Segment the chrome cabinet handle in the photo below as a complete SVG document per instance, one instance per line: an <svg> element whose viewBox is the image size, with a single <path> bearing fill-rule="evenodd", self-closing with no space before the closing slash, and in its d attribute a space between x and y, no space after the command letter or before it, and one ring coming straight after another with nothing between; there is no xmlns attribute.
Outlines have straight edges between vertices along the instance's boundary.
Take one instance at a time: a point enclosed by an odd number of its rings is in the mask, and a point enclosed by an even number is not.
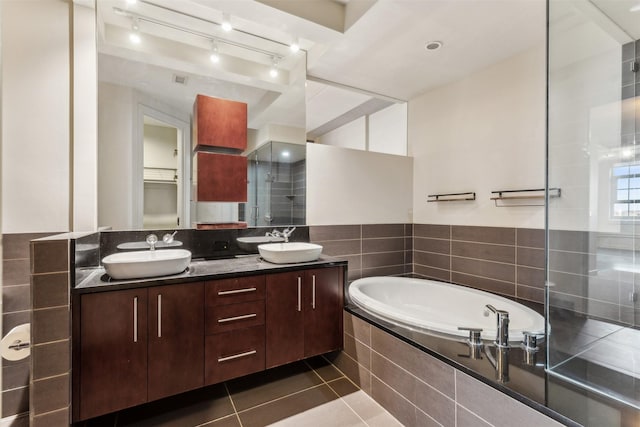
<svg viewBox="0 0 640 427"><path fill-rule="evenodd" d="M255 350L245 352L225 357L218 358L218 362L223 362L231 360L249 356L257 353L257 351Z"/></svg>
<svg viewBox="0 0 640 427"><path fill-rule="evenodd" d="M158 294L157 298L158 318L158 329L157 333L159 338L163 337L162 336L162 298L161 294Z"/></svg>
<svg viewBox="0 0 640 427"><path fill-rule="evenodd" d="M251 314L243 315L233 317L218 319L218 323L222 323L251 318L253 318L257 316L256 312Z"/></svg>
<svg viewBox="0 0 640 427"><path fill-rule="evenodd" d="M312 308L315 309L316 307L316 276L314 275L312 275Z"/></svg>
<svg viewBox="0 0 640 427"><path fill-rule="evenodd" d="M300 312L301 310L301 281L302 281L301 277L298 277L297 288L298 295L297 296L297 311Z"/></svg>
<svg viewBox="0 0 640 427"><path fill-rule="evenodd" d="M257 291L257 288L253 287L251 288L246 288L234 290L223 291L219 291L218 294L219 296L237 294Z"/></svg>
<svg viewBox="0 0 640 427"><path fill-rule="evenodd" d="M138 342L138 306L137 308L138 302L138 297L134 297L133 302L133 342L136 343Z"/></svg>

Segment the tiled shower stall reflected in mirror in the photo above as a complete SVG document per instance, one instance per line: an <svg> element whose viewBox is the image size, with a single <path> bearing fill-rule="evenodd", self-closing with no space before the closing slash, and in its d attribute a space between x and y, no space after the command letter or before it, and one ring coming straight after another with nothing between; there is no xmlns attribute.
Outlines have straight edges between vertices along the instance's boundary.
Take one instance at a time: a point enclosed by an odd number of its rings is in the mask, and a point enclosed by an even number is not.
<svg viewBox="0 0 640 427"><path fill-rule="evenodd" d="M240 220L247 222L248 226L275 226L304 225L306 221L306 145L280 142L270 141L247 155L248 163L248 180L247 203L240 206Z"/></svg>
<svg viewBox="0 0 640 427"><path fill-rule="evenodd" d="M580 386L640 409L640 302L640 162L639 103L640 74L637 69L640 58L640 13L637 2L604 0L578 1L549 0L549 54L548 186L562 188L563 199L552 199L548 205L548 367L551 374L560 376Z"/></svg>

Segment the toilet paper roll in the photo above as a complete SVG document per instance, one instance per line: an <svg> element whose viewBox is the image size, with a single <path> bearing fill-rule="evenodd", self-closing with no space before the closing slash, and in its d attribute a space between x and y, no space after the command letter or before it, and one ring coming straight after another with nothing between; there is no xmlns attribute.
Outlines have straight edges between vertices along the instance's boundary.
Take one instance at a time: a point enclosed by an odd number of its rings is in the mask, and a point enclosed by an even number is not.
<svg viewBox="0 0 640 427"><path fill-rule="evenodd" d="M22 360L30 355L30 323L26 323L17 326L10 330L8 334L0 340L0 355L7 360L11 361Z"/></svg>

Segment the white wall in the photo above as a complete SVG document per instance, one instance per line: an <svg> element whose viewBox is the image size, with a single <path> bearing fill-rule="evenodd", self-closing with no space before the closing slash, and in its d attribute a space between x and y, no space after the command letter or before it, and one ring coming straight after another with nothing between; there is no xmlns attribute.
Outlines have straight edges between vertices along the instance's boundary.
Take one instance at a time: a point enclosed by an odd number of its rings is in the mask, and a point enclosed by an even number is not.
<svg viewBox="0 0 640 427"><path fill-rule="evenodd" d="M411 222L413 161L410 157L376 153L317 144L307 144L307 225L396 223Z"/></svg>
<svg viewBox="0 0 640 427"><path fill-rule="evenodd" d="M367 120L364 116L357 119L331 131L316 139L316 143L338 147L361 150L366 150L367 144L366 138L367 132Z"/></svg>
<svg viewBox="0 0 640 427"><path fill-rule="evenodd" d="M414 157L413 196L414 223L422 223L544 228L544 207L495 207L490 192L498 190L544 188L545 181L545 48L540 46L491 66L464 79L428 92L409 101L408 127L409 155ZM475 190L477 199L473 202L427 203L427 194L466 192Z"/></svg>
<svg viewBox="0 0 640 427"><path fill-rule="evenodd" d="M74 28L73 37L74 73L73 112L74 116L73 129L73 231L92 231L97 229L97 205L98 201L97 164L97 72L95 15L94 9L74 4L73 24Z"/></svg>
<svg viewBox="0 0 640 427"><path fill-rule="evenodd" d="M114 229L129 229L133 228L132 207L132 184L133 146L134 94L130 88L106 83L99 83L100 106L98 118L99 141L98 148L98 191L100 198L98 209L98 226L110 226Z"/></svg>
<svg viewBox="0 0 640 427"><path fill-rule="evenodd" d="M369 151L400 155L407 155L407 103L392 104L392 105L369 116L368 141L368 147Z"/></svg>
<svg viewBox="0 0 640 427"><path fill-rule="evenodd" d="M71 3L61 1L34 0L2 2L2 67L3 81L2 104L2 203L3 233L43 232L70 231L70 119L70 71L69 8Z"/></svg>

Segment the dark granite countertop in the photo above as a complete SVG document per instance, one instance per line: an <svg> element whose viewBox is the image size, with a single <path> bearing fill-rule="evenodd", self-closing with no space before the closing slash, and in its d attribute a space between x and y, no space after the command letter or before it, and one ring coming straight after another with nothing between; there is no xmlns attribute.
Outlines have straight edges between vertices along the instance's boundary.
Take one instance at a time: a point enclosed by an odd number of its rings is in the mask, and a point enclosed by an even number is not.
<svg viewBox="0 0 640 427"><path fill-rule="evenodd" d="M237 277L266 273L275 273L303 269L339 266L347 267L347 260L322 255L318 260L311 262L291 264L275 264L265 261L256 254L226 259L218 259L214 260L196 259L191 261L189 268L182 273L173 275L140 279L120 280L114 280L107 276L104 267L83 268L79 272L77 282L73 290L74 293L85 293L96 292L171 284Z"/></svg>

